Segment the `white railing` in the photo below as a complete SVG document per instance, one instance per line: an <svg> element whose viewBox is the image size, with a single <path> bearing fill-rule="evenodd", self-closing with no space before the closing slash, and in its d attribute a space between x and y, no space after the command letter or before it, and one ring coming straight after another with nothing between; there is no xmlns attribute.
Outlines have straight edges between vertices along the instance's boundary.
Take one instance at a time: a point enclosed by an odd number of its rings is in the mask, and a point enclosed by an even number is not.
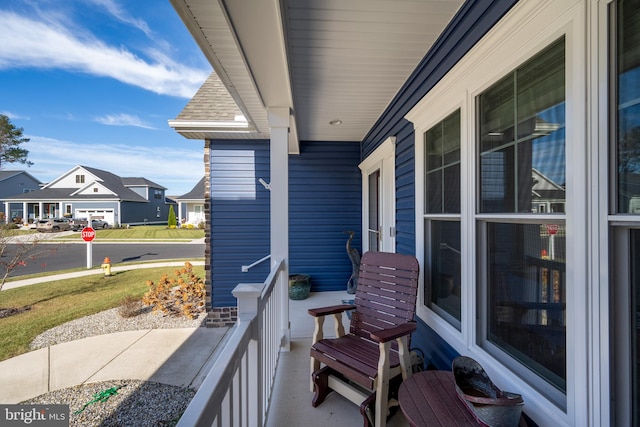
<svg viewBox="0 0 640 427"><path fill-rule="evenodd" d="M231 335L199 389L179 421L178 427L207 426L216 426L220 427L235 426L260 427L264 425L270 402L280 350L287 338L283 336L281 315L287 308L283 306L281 287L286 286L288 282L284 276L283 261L278 259L274 264L270 273L264 283L254 284L240 284L232 291L238 302L238 321L231 331Z"/></svg>

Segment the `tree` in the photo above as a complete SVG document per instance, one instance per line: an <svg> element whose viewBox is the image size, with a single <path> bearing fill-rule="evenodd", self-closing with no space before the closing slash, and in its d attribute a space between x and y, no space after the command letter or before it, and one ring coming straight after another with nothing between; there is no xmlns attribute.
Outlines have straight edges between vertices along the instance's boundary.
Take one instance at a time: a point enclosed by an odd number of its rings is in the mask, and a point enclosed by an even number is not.
<svg viewBox="0 0 640 427"><path fill-rule="evenodd" d="M57 250L56 245L43 245L39 243L37 235L26 235L21 237L12 232L9 226L0 227L0 292L9 276L15 269L25 266L29 263L38 262L37 260L49 256Z"/></svg>
<svg viewBox="0 0 640 427"><path fill-rule="evenodd" d="M171 229L173 227L174 229L177 225L177 220L175 212L173 208L173 205L170 205L168 217L168 225Z"/></svg>
<svg viewBox="0 0 640 427"><path fill-rule="evenodd" d="M0 113L0 169L3 167L5 163L19 163L31 166L33 163L27 160L28 150L20 147L20 145L30 141L30 139L23 136L23 128L18 128L12 124L8 116Z"/></svg>

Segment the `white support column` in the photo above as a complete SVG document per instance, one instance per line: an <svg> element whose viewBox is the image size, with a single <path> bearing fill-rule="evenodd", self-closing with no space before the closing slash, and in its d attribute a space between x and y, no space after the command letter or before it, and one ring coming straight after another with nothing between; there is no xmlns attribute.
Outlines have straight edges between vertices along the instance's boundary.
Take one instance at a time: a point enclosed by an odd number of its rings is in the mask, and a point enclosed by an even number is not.
<svg viewBox="0 0 640 427"><path fill-rule="evenodd" d="M9 223L11 218L10 217L11 214L10 209L10 202L6 202L5 200L4 205L5 219L5 223ZM24 215L23 216L24 218Z"/></svg>
<svg viewBox="0 0 640 427"><path fill-rule="evenodd" d="M281 293L280 297L282 302L283 312L281 318L281 329L285 351L290 349L289 304L288 297L288 270L289 240L288 227L289 223L288 168L288 141L290 112L288 108L269 108L268 115L271 135L270 148L270 215L271 265L280 260L284 260L283 273L279 275L278 287Z"/></svg>
<svg viewBox="0 0 640 427"><path fill-rule="evenodd" d="M37 219L43 219L45 218L43 214L43 202L39 202L38 204L39 208L39 218Z"/></svg>
<svg viewBox="0 0 640 427"><path fill-rule="evenodd" d="M29 216L28 208L28 204L27 202L23 202L23 210L22 208L23 216L22 214L23 220L23 224L28 224L28 214ZM34 217L34 221L35 223L35 219Z"/></svg>

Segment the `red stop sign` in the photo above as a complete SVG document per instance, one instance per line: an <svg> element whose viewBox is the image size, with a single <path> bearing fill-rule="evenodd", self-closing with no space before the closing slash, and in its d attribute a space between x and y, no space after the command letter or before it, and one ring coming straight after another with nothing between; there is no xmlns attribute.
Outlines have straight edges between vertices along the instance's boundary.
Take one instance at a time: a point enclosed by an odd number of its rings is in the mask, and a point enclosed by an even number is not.
<svg viewBox="0 0 640 427"><path fill-rule="evenodd" d="M95 239L95 230L91 227L84 227L81 232L81 236L83 240L89 242Z"/></svg>

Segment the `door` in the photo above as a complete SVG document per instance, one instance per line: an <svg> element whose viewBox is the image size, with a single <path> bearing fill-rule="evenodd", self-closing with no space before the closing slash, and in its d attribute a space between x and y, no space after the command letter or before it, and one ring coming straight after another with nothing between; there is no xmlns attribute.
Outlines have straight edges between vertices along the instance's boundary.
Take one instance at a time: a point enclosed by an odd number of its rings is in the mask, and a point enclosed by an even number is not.
<svg viewBox="0 0 640 427"><path fill-rule="evenodd" d="M359 166L362 172L363 198L363 252L374 251L395 252L395 137L390 137L366 159Z"/></svg>

